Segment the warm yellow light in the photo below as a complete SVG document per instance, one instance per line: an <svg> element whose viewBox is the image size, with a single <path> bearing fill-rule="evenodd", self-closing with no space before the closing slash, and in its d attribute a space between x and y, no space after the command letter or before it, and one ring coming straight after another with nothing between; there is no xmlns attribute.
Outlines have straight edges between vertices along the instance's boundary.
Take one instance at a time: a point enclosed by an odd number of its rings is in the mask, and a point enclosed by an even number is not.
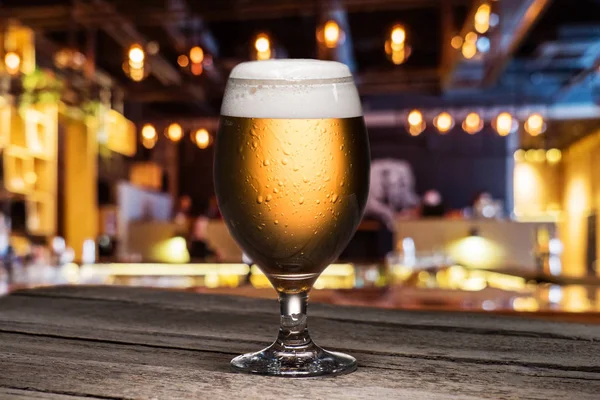
<svg viewBox="0 0 600 400"><path fill-rule="evenodd" d="M392 50L391 57L392 62L396 65L399 65L405 62L408 57L410 53L408 49L405 47L400 48L402 49L396 50Z"/></svg>
<svg viewBox="0 0 600 400"><path fill-rule="evenodd" d="M520 312L534 312L539 310L539 303L535 298L531 297L519 297L514 299L512 305L514 310Z"/></svg>
<svg viewBox="0 0 600 400"><path fill-rule="evenodd" d="M144 148L150 149L154 148L155 145L157 140L155 139L157 138L151 139L142 138L142 144Z"/></svg>
<svg viewBox="0 0 600 400"><path fill-rule="evenodd" d="M17 73L19 70L21 62L21 58L17 53L13 52L7 52L5 55L4 60L6 68L8 73L13 74Z"/></svg>
<svg viewBox="0 0 600 400"><path fill-rule="evenodd" d="M176 123L173 123L168 126L167 131L167 137L174 142L178 142L183 136L183 131L181 125L180 125Z"/></svg>
<svg viewBox="0 0 600 400"><path fill-rule="evenodd" d="M537 136L545 131L546 125L542 116L542 115L535 113L529 116L526 121L524 125L525 130L532 136Z"/></svg>
<svg viewBox="0 0 600 400"><path fill-rule="evenodd" d="M519 149L514 152L514 160L517 162L521 162L525 161L525 152L523 149Z"/></svg>
<svg viewBox="0 0 600 400"><path fill-rule="evenodd" d="M209 133L206 129L202 128L194 132L194 136L193 136L195 144L201 149L205 149L209 146L211 137Z"/></svg>
<svg viewBox="0 0 600 400"><path fill-rule="evenodd" d="M406 37L406 31L404 27L402 25L398 24L393 27L390 35L391 41L393 45L400 45L405 43Z"/></svg>
<svg viewBox="0 0 600 400"><path fill-rule="evenodd" d="M197 46L190 48L189 58L193 64L194 63L199 64L200 62L201 64L204 59L204 52L202 48L198 46Z"/></svg>
<svg viewBox="0 0 600 400"><path fill-rule="evenodd" d="M423 117L422 113L418 110L412 110L408 115L408 121L409 125L413 126L417 126L423 123Z"/></svg>
<svg viewBox="0 0 600 400"><path fill-rule="evenodd" d="M449 113L445 112L443 112L436 116L433 122L436 127L440 133L445 133L449 131L454 125L454 121L452 117Z"/></svg>
<svg viewBox="0 0 600 400"><path fill-rule="evenodd" d="M458 49L462 47L463 41L462 37L457 35L458 36L454 36L451 41L451 45L454 49Z"/></svg>
<svg viewBox="0 0 600 400"><path fill-rule="evenodd" d="M525 152L525 161L530 162L530 163L535 162L536 156L536 151L537 150L531 149Z"/></svg>
<svg viewBox="0 0 600 400"><path fill-rule="evenodd" d="M408 125L408 132L413 136L417 136L423 132L426 126L423 117L422 113L417 109L411 111L408 115L407 119Z"/></svg>
<svg viewBox="0 0 600 400"><path fill-rule="evenodd" d="M327 47L332 48L336 47L339 41L340 37L340 29L338 23L332 20L330 20L325 23L323 31L324 40Z"/></svg>
<svg viewBox="0 0 600 400"><path fill-rule="evenodd" d="M177 60L179 66L183 68L187 67L189 64L189 59L187 55L183 54L179 56Z"/></svg>
<svg viewBox="0 0 600 400"><path fill-rule="evenodd" d="M453 242L448 246L449 255L458 263L467 267L478 268L488 268L498 263L502 258L504 254L503 248L495 242L489 239L477 236L469 236ZM471 272L468 277L471 279L478 278ZM469 289L474 291L474 288Z"/></svg>
<svg viewBox="0 0 600 400"><path fill-rule="evenodd" d="M156 130L154 126L150 124L146 124L142 127L141 134L143 139L152 140L156 138L157 136Z"/></svg>
<svg viewBox="0 0 600 400"><path fill-rule="evenodd" d="M254 46L257 52L262 53L268 52L270 49L270 40L267 34L259 34L256 39L255 42Z"/></svg>
<svg viewBox="0 0 600 400"><path fill-rule="evenodd" d="M514 120L511 114L506 112L501 112L497 117L495 121L495 128L497 132L500 136L506 136L510 134L513 130Z"/></svg>
<svg viewBox="0 0 600 400"><path fill-rule="evenodd" d="M549 149L546 153L546 157L547 161L551 164L555 164L561 161L562 157L562 153L561 150L555 148L553 149Z"/></svg>
<svg viewBox="0 0 600 400"><path fill-rule="evenodd" d="M477 53L477 48L475 42L465 41L462 46L462 50L461 51L464 58L469 59L473 58Z"/></svg>
<svg viewBox="0 0 600 400"><path fill-rule="evenodd" d="M462 127L464 131L472 135L480 131L483 127L483 121L477 112L472 112L468 114L463 122Z"/></svg>
<svg viewBox="0 0 600 400"><path fill-rule="evenodd" d="M143 66L142 68L130 68L129 71L129 75L131 79L137 82L144 80L145 74Z"/></svg>
<svg viewBox="0 0 600 400"><path fill-rule="evenodd" d="M133 44L129 49L128 55L129 59L129 62L132 67L136 67L140 68L143 63L145 58L145 53L142 47L138 44Z"/></svg>
<svg viewBox="0 0 600 400"><path fill-rule="evenodd" d="M466 42L473 43L473 44L477 41L478 35L474 32L470 32L466 34L465 39Z"/></svg>
<svg viewBox="0 0 600 400"><path fill-rule="evenodd" d="M539 149L535 151L534 156L534 161L540 163L544 162L546 159L546 151L542 149Z"/></svg>
<svg viewBox="0 0 600 400"><path fill-rule="evenodd" d="M477 31L482 34L486 33L489 29L490 22L491 6L486 3L480 5L476 12L474 19L474 26Z"/></svg>
<svg viewBox="0 0 600 400"><path fill-rule="evenodd" d="M191 67L191 70L192 74L198 76L202 74L203 70L203 65L199 63L193 63Z"/></svg>

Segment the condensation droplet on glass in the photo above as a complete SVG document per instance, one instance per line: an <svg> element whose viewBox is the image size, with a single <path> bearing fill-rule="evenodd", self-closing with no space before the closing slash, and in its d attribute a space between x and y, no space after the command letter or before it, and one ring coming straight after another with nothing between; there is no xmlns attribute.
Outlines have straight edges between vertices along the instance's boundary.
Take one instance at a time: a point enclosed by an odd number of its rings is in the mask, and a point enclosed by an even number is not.
<svg viewBox="0 0 600 400"><path fill-rule="evenodd" d="M290 151L288 149L284 148L283 151L284 154L286 155L290 155Z"/></svg>
<svg viewBox="0 0 600 400"><path fill-rule="evenodd" d="M303 181L306 183L310 182L308 181L310 180L306 177L303 177Z"/></svg>
<svg viewBox="0 0 600 400"><path fill-rule="evenodd" d="M263 162L264 167L265 166L269 166L270 164L269 160L267 159L266 158Z"/></svg>
<svg viewBox="0 0 600 400"><path fill-rule="evenodd" d="M327 194L326 197L329 198L330 196L330 194Z"/></svg>
<svg viewBox="0 0 600 400"><path fill-rule="evenodd" d="M284 184L283 181L279 181L278 183L280 187L281 185L283 188Z"/></svg>
<svg viewBox="0 0 600 400"><path fill-rule="evenodd" d="M261 204L263 202L263 198L262 196L258 196L256 200L258 204Z"/></svg>
<svg viewBox="0 0 600 400"><path fill-rule="evenodd" d="M324 134L325 133L327 132L327 129L325 128L321 128L320 132Z"/></svg>
<svg viewBox="0 0 600 400"><path fill-rule="evenodd" d="M271 195L267 195L265 199L266 202L270 202L272 198L272 197Z"/></svg>
<svg viewBox="0 0 600 400"><path fill-rule="evenodd" d="M320 204L320 200L316 200L316 203L319 204Z"/></svg>
<svg viewBox="0 0 600 400"><path fill-rule="evenodd" d="M340 147L340 150L343 151L344 150L344 146L343 143Z"/></svg>
<svg viewBox="0 0 600 400"><path fill-rule="evenodd" d="M279 224L279 221L278 220L274 220L274 224L277 225Z"/></svg>
<svg viewBox="0 0 600 400"><path fill-rule="evenodd" d="M285 158L281 160L281 162L283 165L287 165L288 164L288 160L289 159Z"/></svg>
<svg viewBox="0 0 600 400"><path fill-rule="evenodd" d="M293 169L294 171L298 171L299 169L296 165Z"/></svg>
<svg viewBox="0 0 600 400"><path fill-rule="evenodd" d="M303 204L304 202L304 198L302 197L300 197L299 202L299 204Z"/></svg>
<svg viewBox="0 0 600 400"><path fill-rule="evenodd" d="M328 175L325 179L326 183L327 182L331 179L330 178Z"/></svg>
<svg viewBox="0 0 600 400"><path fill-rule="evenodd" d="M340 185L342 188L345 184L345 182L343 179L340 183Z"/></svg>
<svg viewBox="0 0 600 400"><path fill-rule="evenodd" d="M338 195L336 194L334 194L331 199L331 200L334 204L338 199Z"/></svg>
<svg viewBox="0 0 600 400"><path fill-rule="evenodd" d="M278 193L280 191L275 187L273 190L274 193Z"/></svg>

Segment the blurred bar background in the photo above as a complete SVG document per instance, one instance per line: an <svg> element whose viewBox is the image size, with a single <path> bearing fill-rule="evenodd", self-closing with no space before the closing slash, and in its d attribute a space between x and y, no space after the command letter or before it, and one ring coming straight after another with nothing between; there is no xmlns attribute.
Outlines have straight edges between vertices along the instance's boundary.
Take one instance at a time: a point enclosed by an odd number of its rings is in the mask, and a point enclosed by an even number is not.
<svg viewBox="0 0 600 400"><path fill-rule="evenodd" d="M317 301L391 308L474 310L489 312L527 312L530 316L597 321L600 310L600 218L600 110L598 97L600 57L600 0L341 0L337 1L47 0L4 0L0 6L0 206L0 294L24 287L61 284L110 284L150 286L275 298L266 278L246 259L221 220L212 182L213 144L224 87L231 68L245 60L279 58L315 58L341 61L352 69L360 92L371 143L372 165L370 199L366 217L340 260L324 272L311 296Z"/></svg>

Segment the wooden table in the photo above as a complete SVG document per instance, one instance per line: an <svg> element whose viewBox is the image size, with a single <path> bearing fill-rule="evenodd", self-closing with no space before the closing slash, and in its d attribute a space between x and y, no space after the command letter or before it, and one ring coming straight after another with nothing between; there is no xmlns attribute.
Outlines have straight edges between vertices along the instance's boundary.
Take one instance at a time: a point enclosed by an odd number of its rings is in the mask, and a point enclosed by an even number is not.
<svg viewBox="0 0 600 400"><path fill-rule="evenodd" d="M368 398L385 399L478 399L482 398L515 399L598 399L600 395L600 326L574 324L466 313L412 312L315 304L310 307L310 322L313 338L324 347L348 352L358 359L359 369L354 373L333 378L290 379L243 375L231 372L228 364L233 355L267 346L275 335L278 324L278 305L272 300L131 288L78 286L49 288L18 292L0 299L0 398L76 399L81 398L118 399L287 399L291 398L332 399Z"/></svg>

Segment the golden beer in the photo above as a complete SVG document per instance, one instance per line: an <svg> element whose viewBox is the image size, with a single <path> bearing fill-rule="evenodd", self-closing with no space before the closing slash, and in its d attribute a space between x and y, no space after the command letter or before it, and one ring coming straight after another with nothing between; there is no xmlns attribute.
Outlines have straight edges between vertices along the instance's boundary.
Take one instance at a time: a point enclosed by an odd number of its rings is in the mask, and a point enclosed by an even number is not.
<svg viewBox="0 0 600 400"><path fill-rule="evenodd" d="M314 60L271 60L243 63L235 67L229 78L222 105L220 125L216 140L214 179L220 210L231 234L244 251L261 269L273 284L278 293L281 313L280 331L277 340L264 350L235 357L230 363L236 371L269 375L301 377L346 373L356 369L356 360L348 355L324 350L313 343L308 333L306 313L309 290L322 271L339 256L355 231L364 211L368 194L370 162L369 145L358 94L348 67L340 63Z"/></svg>
<svg viewBox="0 0 600 400"><path fill-rule="evenodd" d="M248 118L223 116L221 120L217 141L217 153L215 164L215 182L221 211L232 235L253 261L259 265L278 290L303 290L309 288L321 272L341 254L360 221L368 193L369 159L368 143L363 118L295 119Z"/></svg>

